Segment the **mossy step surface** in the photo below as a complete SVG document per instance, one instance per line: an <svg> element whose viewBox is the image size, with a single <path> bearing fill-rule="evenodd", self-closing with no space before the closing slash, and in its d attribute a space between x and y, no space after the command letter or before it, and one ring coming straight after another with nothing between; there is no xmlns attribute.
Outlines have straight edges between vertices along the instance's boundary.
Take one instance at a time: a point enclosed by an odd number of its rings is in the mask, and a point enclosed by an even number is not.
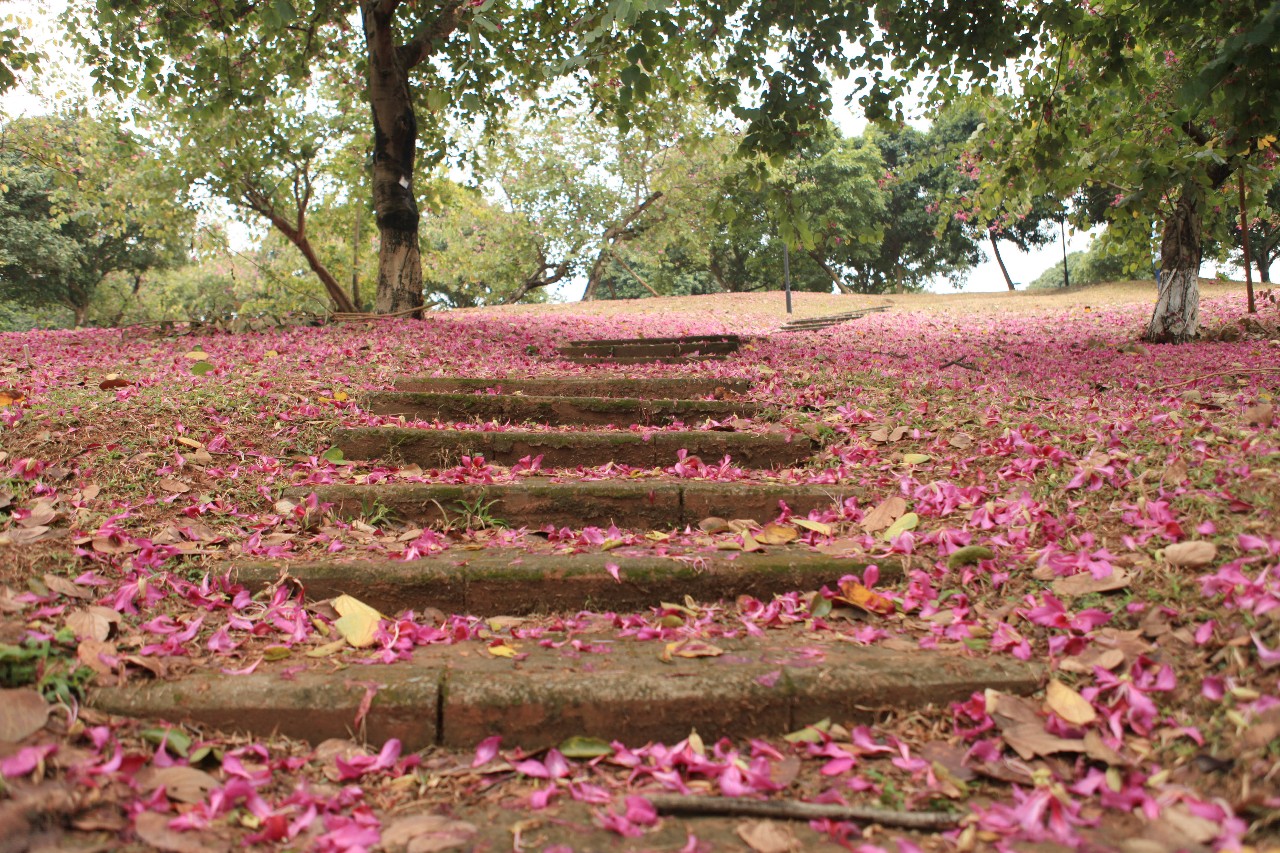
<svg viewBox="0 0 1280 853"><path fill-rule="evenodd" d="M591 375L521 377L498 376L490 377L403 377L394 382L395 389L403 392L470 393L494 393L536 396L620 397L650 399L671 399L718 398L746 393L752 388L749 380L708 377L629 377L628 376Z"/></svg>
<svg viewBox="0 0 1280 853"><path fill-rule="evenodd" d="M347 593L390 616L408 609L420 612L428 608L483 616L596 610L629 611L646 609L666 601L683 601L686 594L700 601L731 600L743 594L766 600L777 594L798 590L835 589L841 577L851 574L862 575L868 565L875 562L882 582L893 582L903 575L897 560L876 561L863 554L833 556L805 547L770 548L764 553L719 552L695 553L675 557L626 555L606 552L567 555L533 554L497 548L480 551L450 550L438 555L407 562L386 560L265 561L236 564L232 578L255 590L287 577L299 582L310 600L321 600Z"/></svg>
<svg viewBox="0 0 1280 853"><path fill-rule="evenodd" d="M708 419L724 420L736 417L753 417L759 413L759 407L747 401L728 401L673 399L660 400L618 397L581 397L425 392L383 392L370 395L364 407L373 414L450 422L471 420L513 422L537 422L550 425L587 425L594 426L667 425L677 421L700 423Z"/></svg>
<svg viewBox="0 0 1280 853"><path fill-rule="evenodd" d="M514 641L519 659L492 655L487 638L419 648L411 661L386 665L340 666L369 658L368 650L310 659L301 646L283 660L263 661L252 675L226 675L213 670L186 678L93 689L86 703L104 712L208 726L262 737L278 733L315 743L355 732L361 707L373 687L363 730L375 748L393 736L411 751L435 745L469 750L486 737L500 734L505 747L546 748L575 735L639 745L652 741L675 742L695 729L708 743L722 737L779 736L824 719L847 725L871 720L887 711L914 712L925 706L963 700L985 689L1025 695L1039 687L1043 668L1005 656L983 658L935 651L897 651L854 644L837 632L788 625L757 636L708 640L715 652L704 657L682 657L662 639L645 641L600 634L587 637L591 651Z"/></svg>
<svg viewBox="0 0 1280 853"><path fill-rule="evenodd" d="M321 502L333 504L338 513L349 518L389 513L396 520L428 526L465 525L479 513L508 526L541 529L545 526L580 528L590 526L645 530L669 530L695 526L705 518L748 519L763 523L777 519L783 503L794 513L806 517L811 511L835 508L851 495L864 504L867 498L850 485L796 485L747 482L737 483L661 479L577 481L557 483L535 478L512 484L413 484L325 485L294 487L284 493L295 500L314 492Z"/></svg>
<svg viewBox="0 0 1280 853"><path fill-rule="evenodd" d="M541 455L543 468L592 467L615 463L643 469L668 467L678 462L682 450L712 465L727 455L737 467L762 469L794 467L810 457L815 450L809 438L803 435L693 430L646 432L592 430L568 432L410 429L390 427L337 429L333 441L348 460L380 460L433 468L456 464L464 456L482 456L491 463L509 466Z"/></svg>

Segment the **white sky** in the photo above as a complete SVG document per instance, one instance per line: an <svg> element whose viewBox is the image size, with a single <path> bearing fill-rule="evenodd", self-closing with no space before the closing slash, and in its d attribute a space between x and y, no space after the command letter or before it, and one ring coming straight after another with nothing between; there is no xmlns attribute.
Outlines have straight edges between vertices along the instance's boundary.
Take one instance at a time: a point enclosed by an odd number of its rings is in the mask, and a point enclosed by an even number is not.
<svg viewBox="0 0 1280 853"><path fill-rule="evenodd" d="M0 113L8 117L44 112L42 96L60 99L67 94L89 94L89 81L73 60L70 48L60 40L55 19L67 7L65 0L0 0L0 18L10 15L27 20L30 26L20 25L48 55L45 72L38 81L27 75L21 76L19 86L0 97ZM1025 254L1009 243L1001 243L1001 253L1013 281L1023 287L1050 266L1063 260L1060 239L1053 243ZM1006 291L1006 284L987 246L983 246L984 262L970 273L961 292ZM859 134L865 127L865 121L843 104L842 93L836 93L833 118L847 134ZM1068 247L1070 251L1087 249L1090 238L1087 233L1077 233L1068 226ZM571 283L560 292L563 299L576 299L581 293L582 283ZM943 279L930 288L943 293L957 291ZM248 242L246 229L241 237Z"/></svg>

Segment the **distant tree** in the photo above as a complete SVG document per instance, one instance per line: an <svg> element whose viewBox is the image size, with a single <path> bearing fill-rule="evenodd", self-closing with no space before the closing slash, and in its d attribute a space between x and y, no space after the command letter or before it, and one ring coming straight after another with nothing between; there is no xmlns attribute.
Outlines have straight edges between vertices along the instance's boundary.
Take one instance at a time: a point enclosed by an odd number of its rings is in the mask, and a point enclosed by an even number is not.
<svg viewBox="0 0 1280 853"><path fill-rule="evenodd" d="M941 204L955 185L958 150L946 139L905 126L872 128L866 138L879 150L885 167L879 177L884 194L883 232L875 254L855 269L856 290L867 293L899 292L922 289L927 282L941 275L958 284L982 256L963 221L943 212Z"/></svg>
<svg viewBox="0 0 1280 853"><path fill-rule="evenodd" d="M943 110L927 134L930 146L938 151L936 155L953 166L950 186L944 186L936 202L943 215L948 215L961 223L969 238L976 243L987 241L1010 292L1016 289L1000 251L1000 241L1008 241L1024 253L1052 242L1057 236L1057 225L1065 214L1062 203L1052 195L1042 194L1012 208L1008 202L994 206L984 206L981 191L988 144L985 134L987 111L1008 109L1007 99L997 99L984 105L976 99L961 99Z"/></svg>
<svg viewBox="0 0 1280 853"><path fill-rule="evenodd" d="M888 219L885 196L877 182L885 169L879 149L864 138L842 138L834 128L827 127L806 145L787 158L764 169L740 171L728 177L716 214L720 232L713 238L709 270L722 290L735 291L781 288L783 282L784 240L789 243L793 289L804 291L874 292L857 273L874 262Z"/></svg>
<svg viewBox="0 0 1280 853"><path fill-rule="evenodd" d="M111 272L126 272L138 278L150 270L180 263L190 243L191 215L175 201L174 190L157 161L150 158L138 139L112 120L95 119L80 111L52 117L11 121L0 132L0 298L34 307L61 305L71 310L76 325L84 325L96 289Z"/></svg>
<svg viewBox="0 0 1280 853"><path fill-rule="evenodd" d="M1274 172L1267 172L1264 177L1267 181L1254 196L1260 200L1250 206L1247 216L1250 259L1257 269L1259 280L1264 283L1271 283L1270 267L1280 258L1280 180L1276 179ZM1232 259L1238 264L1243 264L1244 260L1241 232L1238 224L1233 224L1231 231L1233 239Z"/></svg>
<svg viewBox="0 0 1280 853"><path fill-rule="evenodd" d="M43 56L42 52L33 49L32 42L22 31L12 15L0 20L0 92L4 92L16 85L16 73L23 70L36 67Z"/></svg>

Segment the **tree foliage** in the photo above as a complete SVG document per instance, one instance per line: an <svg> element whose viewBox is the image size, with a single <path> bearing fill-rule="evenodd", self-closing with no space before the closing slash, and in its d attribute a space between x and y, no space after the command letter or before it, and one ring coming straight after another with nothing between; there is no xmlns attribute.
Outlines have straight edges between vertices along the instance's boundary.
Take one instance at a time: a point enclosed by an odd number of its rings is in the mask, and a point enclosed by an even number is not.
<svg viewBox="0 0 1280 853"><path fill-rule="evenodd" d="M191 216L175 201L175 189L157 162L151 159L137 138L115 122L92 118L81 111L69 111L56 117L11 121L0 134L0 298L34 307L60 305L72 311L77 324L84 323L95 291L109 273L124 272L139 278L149 270L180 262L190 242Z"/></svg>

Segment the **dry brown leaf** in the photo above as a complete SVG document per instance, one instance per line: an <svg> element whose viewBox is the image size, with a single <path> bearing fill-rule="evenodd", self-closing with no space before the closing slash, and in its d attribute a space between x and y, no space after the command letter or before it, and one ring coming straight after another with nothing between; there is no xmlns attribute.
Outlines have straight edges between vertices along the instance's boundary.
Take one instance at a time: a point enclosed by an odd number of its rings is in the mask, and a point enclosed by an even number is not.
<svg viewBox="0 0 1280 853"><path fill-rule="evenodd" d="M155 812L143 812L136 817L134 829L137 835L144 843L155 849L169 853L220 853L229 849L227 842L216 838L207 832L182 832L168 828L168 824L173 819L172 815Z"/></svg>
<svg viewBox="0 0 1280 853"><path fill-rule="evenodd" d="M60 517L60 513L54 508L53 501L42 499L35 502L27 508L29 514L16 522L20 526L29 528L50 525Z"/></svg>
<svg viewBox="0 0 1280 853"><path fill-rule="evenodd" d="M1164 548L1164 559L1170 566L1192 568L1200 568L1211 564L1217 556L1217 548L1213 543L1205 541L1190 541L1173 544Z"/></svg>
<svg viewBox="0 0 1280 853"><path fill-rule="evenodd" d="M91 599L93 595L92 591L76 584L72 581L64 577L47 573L43 577L43 581L50 590L64 596L79 599Z"/></svg>
<svg viewBox="0 0 1280 853"><path fill-rule="evenodd" d="M1181 459L1177 459L1166 465L1160 477L1161 483L1167 486L1175 486L1185 482L1188 476L1188 465Z"/></svg>
<svg viewBox="0 0 1280 853"><path fill-rule="evenodd" d="M1248 408L1244 413L1244 419L1246 423L1257 426L1268 427L1272 425L1275 416L1274 407L1271 403L1261 403Z"/></svg>
<svg viewBox="0 0 1280 853"><path fill-rule="evenodd" d="M177 802L193 804L203 801L207 792L219 785L218 780L204 771L188 766L172 766L161 768L149 768L138 775L137 780L144 791L151 791L163 787L168 798Z"/></svg>
<svg viewBox="0 0 1280 853"><path fill-rule="evenodd" d="M0 690L0 742L13 743L21 740L43 728L47 720L51 708L38 691L26 688Z"/></svg>
<svg viewBox="0 0 1280 853"><path fill-rule="evenodd" d="M432 853L457 849L468 846L478 830L474 824L463 821L454 820L442 815L432 814L398 816L382 829L381 848L391 851L403 850L407 853Z"/></svg>
<svg viewBox="0 0 1280 853"><path fill-rule="evenodd" d="M100 390L111 390L130 386L134 384L132 381L122 378L119 374L112 373L106 375L99 384Z"/></svg>
<svg viewBox="0 0 1280 853"><path fill-rule="evenodd" d="M1065 752L1079 753L1085 751L1085 744L1083 740L1061 738L1050 734L1044 730L1043 724L1038 722L1018 724L1002 730L1000 735L1006 744L1012 748L1025 760Z"/></svg>
<svg viewBox="0 0 1280 853"><path fill-rule="evenodd" d="M80 663L90 668L100 675L110 674L115 669L110 665L101 659L103 655L114 657L118 650L114 643L100 641L92 639L82 639L77 648L77 658Z"/></svg>
<svg viewBox="0 0 1280 853"><path fill-rule="evenodd" d="M709 534L714 534L728 531L730 528L729 523L726 519L714 516L705 518L699 522L698 527L702 532Z"/></svg>
<svg viewBox="0 0 1280 853"><path fill-rule="evenodd" d="M65 624L73 633L77 640L92 639L100 642L105 640L109 637L112 626L112 622L99 613L86 609L75 611L68 615Z"/></svg>
<svg viewBox="0 0 1280 853"><path fill-rule="evenodd" d="M1085 753L1094 760L1113 766L1127 766L1131 764L1124 756L1106 744L1099 733L1092 729L1085 733L1084 739Z"/></svg>
<svg viewBox="0 0 1280 853"><path fill-rule="evenodd" d="M1060 667L1063 671L1081 674L1092 674L1095 667L1100 667L1106 670L1114 670L1125 662L1126 657L1124 652L1119 649L1091 647L1079 655L1068 657L1061 662Z"/></svg>
<svg viewBox="0 0 1280 853"><path fill-rule="evenodd" d="M735 832L754 853L788 853L799 849L799 844L790 827L783 823L770 820L763 820L744 823L735 828Z"/></svg>
<svg viewBox="0 0 1280 853"><path fill-rule="evenodd" d="M171 494L180 494L190 491L191 487L187 484L172 478L163 478L158 481L159 488L164 491Z"/></svg>
<svg viewBox="0 0 1280 853"><path fill-rule="evenodd" d="M873 533L889 527L907 511L907 501L900 496L892 496L879 504L870 512L863 517L861 525L866 532Z"/></svg>
<svg viewBox="0 0 1280 853"><path fill-rule="evenodd" d="M1055 595L1062 596L1077 596L1119 590L1130 586L1132 578L1127 571L1117 566L1108 577L1099 579L1094 577L1091 573L1085 572L1056 580L1052 585L1052 589Z"/></svg>
<svg viewBox="0 0 1280 853"><path fill-rule="evenodd" d="M958 449L965 449L971 446L974 442L973 437L961 432L955 434L949 439L949 445Z"/></svg>
<svg viewBox="0 0 1280 853"><path fill-rule="evenodd" d="M1062 682L1055 679L1049 682L1046 693L1045 708L1072 725L1081 726L1087 725L1097 719L1097 714L1093 706L1076 691Z"/></svg>
<svg viewBox="0 0 1280 853"><path fill-rule="evenodd" d="M992 716L1001 729L1015 725L1026 724L1043 725L1043 719L1036 707L1032 702L1024 698L1004 693L988 688L984 693L984 700L987 713Z"/></svg>

